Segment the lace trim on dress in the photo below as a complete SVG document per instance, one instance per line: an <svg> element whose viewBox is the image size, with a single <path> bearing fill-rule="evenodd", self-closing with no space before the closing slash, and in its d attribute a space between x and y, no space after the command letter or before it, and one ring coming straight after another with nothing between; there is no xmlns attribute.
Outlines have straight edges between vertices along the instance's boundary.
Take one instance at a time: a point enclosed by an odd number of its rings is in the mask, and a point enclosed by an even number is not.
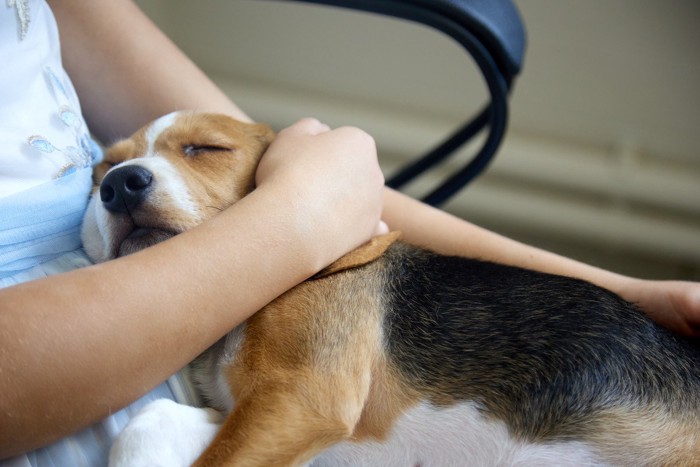
<svg viewBox="0 0 700 467"><path fill-rule="evenodd" d="M62 81L50 67L45 67L44 70L52 89L58 105L57 114L60 120L65 127L73 132L77 144L59 148L48 139L40 135L31 135L27 141L31 147L47 155L61 155L61 166L53 178L59 178L86 167L93 165L96 161L97 156L94 152L90 143L89 134L81 117L71 104L71 99Z"/></svg>
<svg viewBox="0 0 700 467"><path fill-rule="evenodd" d="M7 6L10 8L14 7L16 11L18 21L19 31L19 35L20 41L24 39L28 30L31 18L30 10L28 0L7 0Z"/></svg>

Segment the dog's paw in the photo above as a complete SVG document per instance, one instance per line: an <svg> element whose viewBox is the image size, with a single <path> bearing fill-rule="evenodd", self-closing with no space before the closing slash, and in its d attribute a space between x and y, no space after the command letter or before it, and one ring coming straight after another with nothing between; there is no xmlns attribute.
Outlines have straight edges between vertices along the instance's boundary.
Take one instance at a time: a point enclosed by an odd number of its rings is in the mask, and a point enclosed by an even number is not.
<svg viewBox="0 0 700 467"><path fill-rule="evenodd" d="M223 421L223 415L212 409L197 408L179 404L171 400L161 399L148 404L134 416L115 440L110 451L109 462L110 467L146 467L161 466L165 467L188 466L192 464L212 441Z"/></svg>

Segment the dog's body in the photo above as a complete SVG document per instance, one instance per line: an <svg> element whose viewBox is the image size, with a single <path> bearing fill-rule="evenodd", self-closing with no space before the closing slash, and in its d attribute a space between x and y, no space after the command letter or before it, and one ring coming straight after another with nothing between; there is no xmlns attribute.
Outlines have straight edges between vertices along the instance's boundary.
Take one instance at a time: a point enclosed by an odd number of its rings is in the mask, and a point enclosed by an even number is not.
<svg viewBox="0 0 700 467"><path fill-rule="evenodd" d="M392 234L376 239L277 299L194 361L195 378L208 403L229 414L215 439L197 462L201 465L278 465L312 463L316 465L700 465L700 350L661 328L617 296L585 282L469 259L444 256L397 241ZM199 114L174 114L161 119L108 152L105 162L115 168L95 171L101 194L92 198L83 232L87 252L98 262L131 253L194 226L214 214L202 206L228 207L252 188L253 169L272 134L262 126L241 124L225 117ZM137 425L116 442L122 459L165 459L153 446L131 453L145 432L164 422L157 417L180 416L187 421L191 410L166 403L156 406L143 420L160 411L152 425ZM183 461L195 460L201 448L194 446ZM206 430L201 442L207 443L215 430ZM199 161L187 160L187 153L196 152ZM237 148L234 154L223 154L229 146ZM192 424L212 425L211 418Z"/></svg>

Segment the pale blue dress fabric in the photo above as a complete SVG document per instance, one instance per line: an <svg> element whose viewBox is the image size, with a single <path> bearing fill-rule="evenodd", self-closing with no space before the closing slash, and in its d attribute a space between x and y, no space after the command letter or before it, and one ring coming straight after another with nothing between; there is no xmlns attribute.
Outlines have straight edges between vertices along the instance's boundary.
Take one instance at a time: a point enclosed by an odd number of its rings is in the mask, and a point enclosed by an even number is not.
<svg viewBox="0 0 700 467"><path fill-rule="evenodd" d="M92 264L80 245L80 224L92 185L91 176L92 166L101 158L101 150L90 138L80 112L79 104L71 85L61 66L59 62L38 64L35 83L38 87L45 86L45 92L56 101L42 107L54 109L41 133L23 135L15 153L0 153L0 185L0 193L12 192L0 198L0 288L87 266ZM105 466L111 441L138 409L150 401L160 398L170 398L182 403L197 404L197 397L182 374L177 374L138 401L84 430L47 447L10 459L0 460L0 467L33 466L46 467ZM21 41L32 39L32 27L44 26L49 29L49 36L57 33L51 12L43 0L14 0L0 7L10 9L13 35L17 29ZM7 66L7 43L0 43L0 59L3 63L0 74L0 142L15 136L22 123L21 112L8 111L18 96L5 94L4 84L10 83L12 70ZM46 180L38 180L30 167L22 167L28 161L45 166L37 172ZM8 26L8 10L0 11L0 29ZM42 112L33 107L23 115L41 120ZM33 98L42 90L34 89ZM36 61L37 56L34 52L31 57ZM27 173L27 180L20 179ZM18 23L15 29L15 14Z"/></svg>

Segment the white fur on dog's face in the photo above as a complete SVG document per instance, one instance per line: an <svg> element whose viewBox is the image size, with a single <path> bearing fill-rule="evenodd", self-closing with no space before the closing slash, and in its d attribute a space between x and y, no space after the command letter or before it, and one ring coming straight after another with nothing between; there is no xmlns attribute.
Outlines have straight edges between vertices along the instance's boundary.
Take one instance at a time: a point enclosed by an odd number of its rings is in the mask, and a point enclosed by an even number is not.
<svg viewBox="0 0 700 467"><path fill-rule="evenodd" d="M241 123L225 115L176 112L160 118L137 132L130 138L117 143L106 152L104 161L96 167L94 178L96 186L83 221L82 237L85 250L95 262L101 262L138 251L194 227L237 201L253 189L254 173L260 157L273 137L272 131L265 125ZM145 199L128 212L114 212L106 209L100 197L99 185L106 175L117 169L134 164L147 169L153 176L150 189Z"/></svg>

